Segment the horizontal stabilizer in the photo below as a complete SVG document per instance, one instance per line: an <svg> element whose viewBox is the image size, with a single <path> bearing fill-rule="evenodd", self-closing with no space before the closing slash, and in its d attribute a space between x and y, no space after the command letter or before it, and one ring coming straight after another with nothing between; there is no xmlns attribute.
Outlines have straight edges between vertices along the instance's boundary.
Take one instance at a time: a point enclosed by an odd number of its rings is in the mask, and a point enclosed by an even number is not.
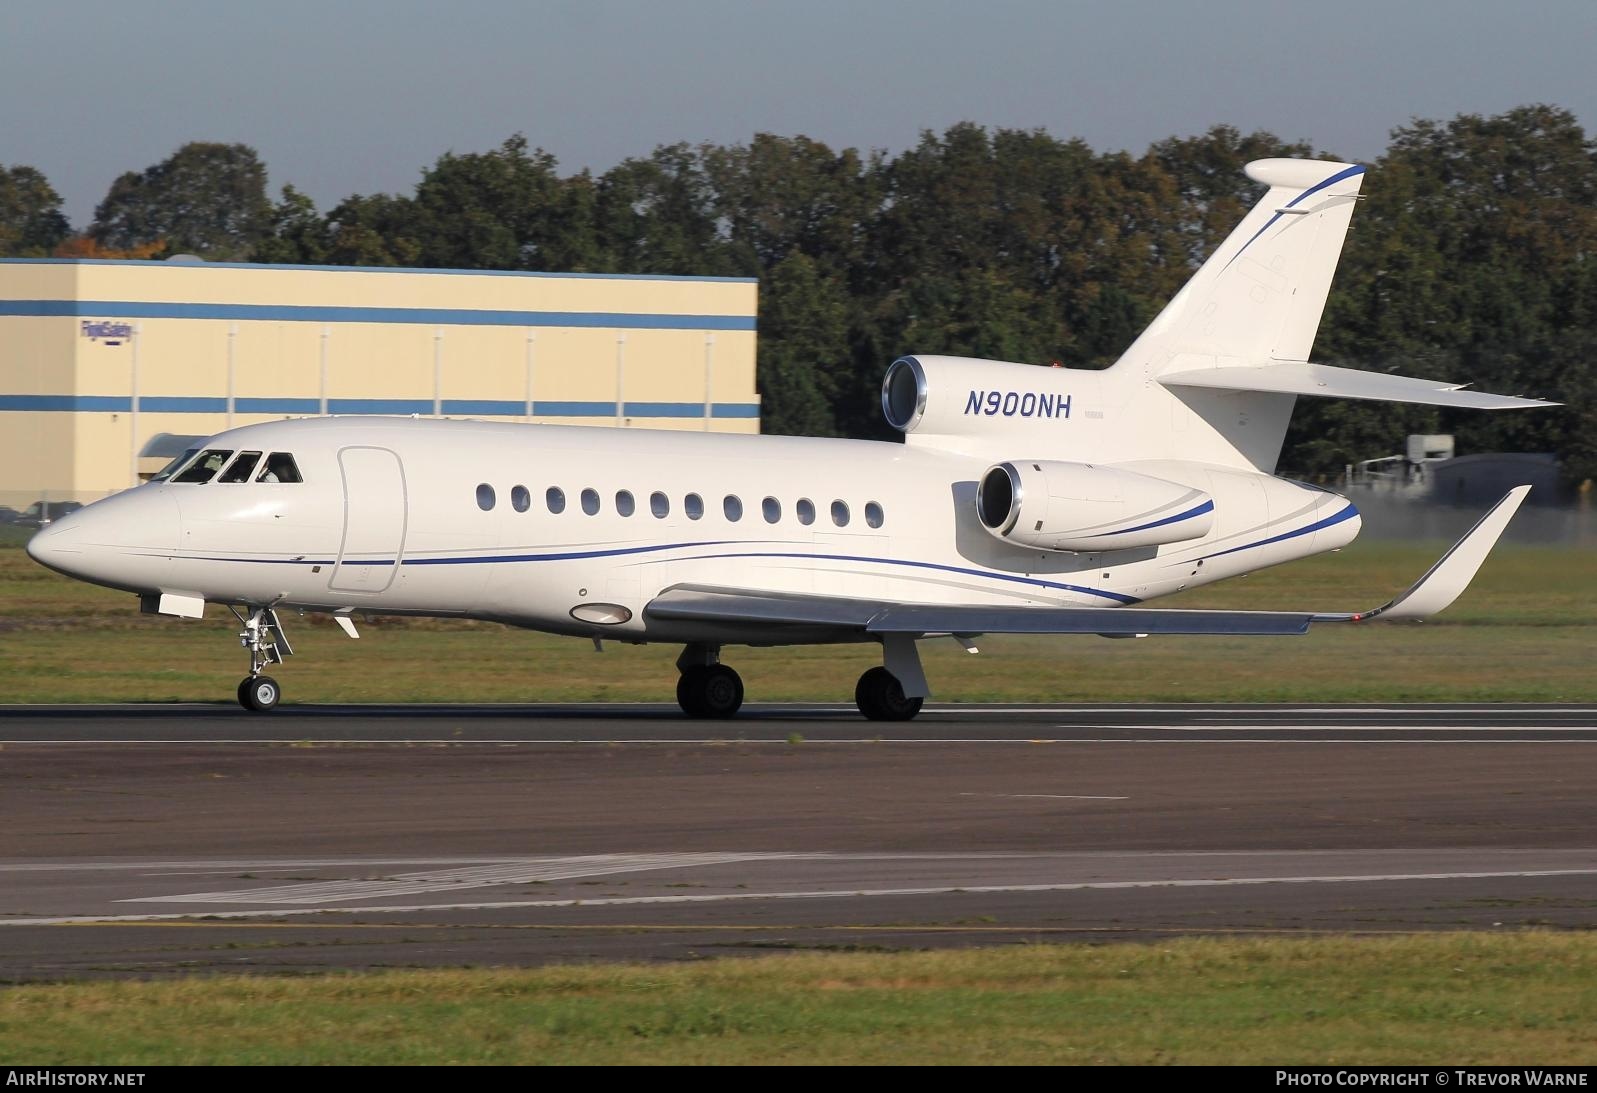
<svg viewBox="0 0 1597 1093"><path fill-rule="evenodd" d="M1480 409L1534 408L1558 404L1540 400L1463 390L1460 384L1351 369L1299 361L1288 361L1256 366L1206 368L1178 371L1158 377L1163 385L1398 402Z"/></svg>

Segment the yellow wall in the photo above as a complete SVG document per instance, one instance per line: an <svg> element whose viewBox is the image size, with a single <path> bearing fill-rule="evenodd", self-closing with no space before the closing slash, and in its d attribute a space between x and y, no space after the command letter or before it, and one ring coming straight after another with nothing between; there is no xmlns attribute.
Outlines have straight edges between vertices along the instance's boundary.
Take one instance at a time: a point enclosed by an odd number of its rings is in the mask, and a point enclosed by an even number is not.
<svg viewBox="0 0 1597 1093"><path fill-rule="evenodd" d="M709 428L717 431L758 432L754 322L757 288L753 281L87 261L0 261L0 503L20 507L43 494L90 499L133 484L136 453L157 433L204 436L234 425L316 413L432 412L439 405L445 416L524 420L541 422L685 429L705 429L707 338L710 352ZM98 321L130 324L132 337L89 337L83 324Z"/></svg>

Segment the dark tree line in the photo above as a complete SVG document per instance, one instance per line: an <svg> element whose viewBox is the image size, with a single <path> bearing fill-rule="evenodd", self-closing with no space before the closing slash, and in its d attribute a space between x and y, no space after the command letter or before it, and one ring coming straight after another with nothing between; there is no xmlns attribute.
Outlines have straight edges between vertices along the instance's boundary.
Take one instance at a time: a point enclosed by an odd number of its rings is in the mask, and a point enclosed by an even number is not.
<svg viewBox="0 0 1597 1093"><path fill-rule="evenodd" d="M440 156L409 195L353 195L324 213L291 186L270 202L264 165L247 145L189 144L162 163L117 179L84 236L73 238L46 179L31 167L0 168L0 253L162 256L186 251L217 260L759 277L761 282L759 372L767 432L882 436L876 391L885 363L906 350L1091 367L1111 363L1258 197L1242 165L1267 156L1330 156L1308 145L1219 126L1198 137L1160 141L1141 155L1096 152L1081 141L961 123L893 157L761 133L745 146L667 145L601 173L562 174L554 158L516 135L491 151ZM1567 110L1529 105L1499 116L1416 122L1395 132L1368 179L1315 349L1318 361L1469 381L1483 388L1565 401L1560 411L1489 414L1306 399L1301 403L1281 466L1297 474L1333 474L1345 463L1399 450L1405 432L1456 432L1462 450L1556 450L1571 481L1597 477L1597 147Z"/></svg>

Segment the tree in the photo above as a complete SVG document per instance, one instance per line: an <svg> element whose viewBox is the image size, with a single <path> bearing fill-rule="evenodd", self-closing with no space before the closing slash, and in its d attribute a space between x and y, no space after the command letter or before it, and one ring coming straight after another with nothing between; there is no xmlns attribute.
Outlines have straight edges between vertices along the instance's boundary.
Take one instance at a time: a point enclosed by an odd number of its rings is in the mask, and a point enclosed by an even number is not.
<svg viewBox="0 0 1597 1093"><path fill-rule="evenodd" d="M682 143L658 147L650 157L627 159L599 177L594 206L595 227L606 268L615 272L690 275L723 275L732 272L719 224L714 190L704 160L705 151Z"/></svg>
<svg viewBox="0 0 1597 1093"><path fill-rule="evenodd" d="M256 262L298 264L318 264L327 262L332 246L328 221L318 214L313 200L290 185L285 185L280 201L272 209L268 233L257 244L250 260Z"/></svg>
<svg viewBox="0 0 1597 1093"><path fill-rule="evenodd" d="M794 253L802 253L830 274L847 277L863 265L865 230L879 212L882 198L882 155L863 157L852 148L836 153L823 144L802 136L787 138L761 133L747 146L705 148L703 154L705 169L715 200L714 214L723 225L731 261L741 275L764 276Z"/></svg>
<svg viewBox="0 0 1597 1093"><path fill-rule="evenodd" d="M823 273L818 264L806 255L795 251L780 262L762 284L761 328L758 349L758 379L762 400L762 431L790 435L835 436L841 433L837 412L851 372L848 336L848 299L836 279Z"/></svg>
<svg viewBox="0 0 1597 1093"><path fill-rule="evenodd" d="M49 254L70 234L70 225L60 210L61 199L42 173L33 167L20 165L11 167L0 166L0 256L17 257L41 257Z"/></svg>
<svg viewBox="0 0 1597 1093"><path fill-rule="evenodd" d="M326 219L327 246L324 261L338 265L411 266L422 264L418 218L414 202L409 198L381 194L369 196L353 195L328 212Z"/></svg>
<svg viewBox="0 0 1597 1093"><path fill-rule="evenodd" d="M193 253L209 260L236 261L246 260L271 231L273 210L266 191L266 170L254 149L246 145L194 142L184 145L164 161L138 173L128 172L117 178L96 211L89 233L100 246L128 249L164 240L166 253Z"/></svg>
<svg viewBox="0 0 1597 1093"><path fill-rule="evenodd" d="M581 212L585 199L583 182L566 183L558 176L556 158L541 149L529 150L525 136L516 134L488 153L445 154L424 174L414 196L414 228L423 264L448 268L520 270L577 270L589 268L595 257L591 231Z"/></svg>

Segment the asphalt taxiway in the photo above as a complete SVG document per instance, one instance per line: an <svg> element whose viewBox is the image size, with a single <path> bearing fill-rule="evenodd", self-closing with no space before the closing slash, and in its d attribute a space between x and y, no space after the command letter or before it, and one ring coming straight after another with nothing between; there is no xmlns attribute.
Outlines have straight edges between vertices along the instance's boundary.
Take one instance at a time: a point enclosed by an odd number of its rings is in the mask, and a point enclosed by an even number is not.
<svg viewBox="0 0 1597 1093"><path fill-rule="evenodd" d="M586 959L662 959L820 947L918 947L1070 938L1123 939L1201 933L1594 927L1597 913L1597 707L1459 706L934 706L908 725L868 723L843 706L752 706L734 722L689 721L667 706L286 707L267 717L220 706L0 707L0 980L388 966L525 964Z"/></svg>

